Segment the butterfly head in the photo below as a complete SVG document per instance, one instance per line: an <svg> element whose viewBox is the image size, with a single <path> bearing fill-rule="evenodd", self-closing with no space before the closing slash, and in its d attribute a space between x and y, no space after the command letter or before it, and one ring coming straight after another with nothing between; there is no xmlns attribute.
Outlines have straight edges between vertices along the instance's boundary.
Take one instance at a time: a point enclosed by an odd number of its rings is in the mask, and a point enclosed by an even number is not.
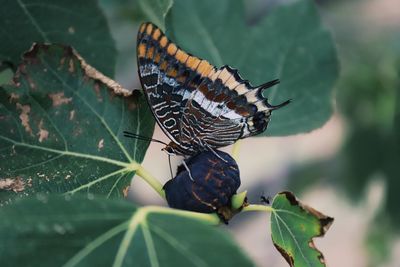
<svg viewBox="0 0 400 267"><path fill-rule="evenodd" d="M196 154L196 152L193 148L185 146L172 142L171 142L162 149L161 150L166 152L169 155L173 156L180 155L178 156L187 155L192 155Z"/></svg>
<svg viewBox="0 0 400 267"><path fill-rule="evenodd" d="M162 151L164 151L169 155L173 156L178 155L186 155L191 154L186 151L180 146L177 144L173 142L171 142L163 148L162 147Z"/></svg>
<svg viewBox="0 0 400 267"><path fill-rule="evenodd" d="M160 150L164 151L169 155L174 156L172 155L177 155L177 153L176 153L174 148L172 146L168 145Z"/></svg>

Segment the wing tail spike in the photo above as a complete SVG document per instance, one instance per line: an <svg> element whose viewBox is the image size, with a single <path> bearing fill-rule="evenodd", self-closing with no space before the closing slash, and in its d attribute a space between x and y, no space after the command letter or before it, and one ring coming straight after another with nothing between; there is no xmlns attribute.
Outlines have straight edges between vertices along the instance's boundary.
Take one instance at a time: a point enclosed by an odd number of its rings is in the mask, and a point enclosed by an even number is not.
<svg viewBox="0 0 400 267"><path fill-rule="evenodd" d="M274 80L267 82L256 87L259 90L263 91L275 85L280 83L280 80L278 79L274 79Z"/></svg>
<svg viewBox="0 0 400 267"><path fill-rule="evenodd" d="M272 105L268 104L268 106L270 109L271 110L276 110L281 108L287 105L292 102L292 99L288 99L290 100L287 100L277 105Z"/></svg>
<svg viewBox="0 0 400 267"><path fill-rule="evenodd" d="M280 83L280 81L279 79L275 79L270 81L269 81L256 87L255 88L257 97L261 100L262 99L264 99L263 94L264 91L269 88L275 85Z"/></svg>

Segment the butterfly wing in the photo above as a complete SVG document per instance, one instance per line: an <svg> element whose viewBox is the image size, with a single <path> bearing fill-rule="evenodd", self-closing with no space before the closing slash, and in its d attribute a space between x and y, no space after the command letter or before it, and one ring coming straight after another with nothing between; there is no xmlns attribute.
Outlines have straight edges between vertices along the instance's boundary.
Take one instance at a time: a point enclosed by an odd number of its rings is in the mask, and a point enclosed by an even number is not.
<svg viewBox="0 0 400 267"><path fill-rule="evenodd" d="M182 113L187 101L190 97L193 91L204 81L205 74L216 69L206 61L193 56L185 52L169 40L158 27L151 23L145 23L141 25L138 33L137 44L138 70L140 79L145 95L158 124L171 141L179 146L189 154L195 153L189 143L185 143L180 134Z"/></svg>
<svg viewBox="0 0 400 267"><path fill-rule="evenodd" d="M268 124L272 110L279 108L289 103L288 101L276 106L270 105L262 94L264 90L278 83L277 79L253 88L247 80L243 80L238 73L238 71L227 66L223 66L210 76L207 82L203 82L191 96L187 103L182 115L181 133L190 132L192 136L196 136L197 140L192 140L199 145L214 148L222 147L232 144L240 139L259 134L265 130Z"/></svg>
<svg viewBox="0 0 400 267"><path fill-rule="evenodd" d="M227 66L218 69L206 61L191 55L185 52L167 38L158 27L151 23L143 23L139 30L137 42L137 50L139 75L145 95L158 124L179 150L180 154L190 155L200 151L207 147L217 148L231 144L239 139L258 134L265 130L272 110L287 104L287 102L277 106L271 106L262 95L263 90L277 83L277 80L255 87L251 86L247 80L243 80L235 70Z"/></svg>

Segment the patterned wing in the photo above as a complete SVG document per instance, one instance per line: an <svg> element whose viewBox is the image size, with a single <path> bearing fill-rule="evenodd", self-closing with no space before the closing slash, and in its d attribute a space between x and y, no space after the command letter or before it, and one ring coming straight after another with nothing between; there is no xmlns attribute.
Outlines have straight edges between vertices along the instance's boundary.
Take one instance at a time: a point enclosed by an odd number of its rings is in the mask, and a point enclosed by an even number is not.
<svg viewBox="0 0 400 267"><path fill-rule="evenodd" d="M239 139L258 134L265 130L269 121L271 111L287 104L289 101L276 106L271 106L262 95L263 90L278 83L278 79L256 87L251 86L249 82L241 78L237 71L227 66L217 69L205 60L200 59L185 52L167 38L158 27L151 23L143 23L139 29L137 48L139 76L146 96L153 113L160 127L172 141L179 154L191 155L209 148L216 148L232 144Z"/></svg>
<svg viewBox="0 0 400 267"><path fill-rule="evenodd" d="M208 73L216 69L206 61L193 56L183 51L175 44L171 42L167 38L158 27L151 23L143 23L138 31L137 46L138 68L140 78L145 95L158 124L168 137L187 154L193 154L195 152L189 143L182 142L180 133L181 127L180 122L183 110L189 97L204 80Z"/></svg>
<svg viewBox="0 0 400 267"><path fill-rule="evenodd" d="M238 71L227 66L223 66L204 81L190 97L186 104L181 122L181 132L187 139L191 136L197 136L192 141L198 146L216 148L226 146L232 144L240 139L259 134L265 130L268 124L272 110L277 109L289 103L290 101L274 106L269 104L266 98L263 97L262 91L278 83L280 80L274 80L256 87L251 86L247 80L243 80L238 73Z"/></svg>

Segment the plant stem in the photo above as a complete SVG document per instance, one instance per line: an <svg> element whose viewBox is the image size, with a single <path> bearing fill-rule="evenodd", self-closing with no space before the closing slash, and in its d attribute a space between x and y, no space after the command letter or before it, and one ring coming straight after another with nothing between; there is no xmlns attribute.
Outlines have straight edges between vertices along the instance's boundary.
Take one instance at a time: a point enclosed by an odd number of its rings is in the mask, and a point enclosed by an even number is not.
<svg viewBox="0 0 400 267"><path fill-rule="evenodd" d="M138 165L136 170L136 174L138 175L146 181L161 197L165 199L166 198L164 188L163 190L163 185L151 174L145 168L140 165Z"/></svg>
<svg viewBox="0 0 400 267"><path fill-rule="evenodd" d="M255 211L274 212L276 210L270 206L255 204L250 204L249 206L243 207L242 212Z"/></svg>
<svg viewBox="0 0 400 267"><path fill-rule="evenodd" d="M236 162L238 160L240 145L240 140L236 141L233 145L232 152L232 156Z"/></svg>

